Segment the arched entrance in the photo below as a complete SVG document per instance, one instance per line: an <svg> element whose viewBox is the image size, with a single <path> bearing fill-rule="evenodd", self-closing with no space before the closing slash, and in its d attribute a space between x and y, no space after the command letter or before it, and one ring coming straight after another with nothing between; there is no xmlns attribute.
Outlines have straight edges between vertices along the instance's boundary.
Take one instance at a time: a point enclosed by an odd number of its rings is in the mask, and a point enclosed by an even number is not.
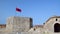
<svg viewBox="0 0 60 34"><path fill-rule="evenodd" d="M54 32L60 32L60 24L59 23L55 23L57 24L54 24Z"/></svg>

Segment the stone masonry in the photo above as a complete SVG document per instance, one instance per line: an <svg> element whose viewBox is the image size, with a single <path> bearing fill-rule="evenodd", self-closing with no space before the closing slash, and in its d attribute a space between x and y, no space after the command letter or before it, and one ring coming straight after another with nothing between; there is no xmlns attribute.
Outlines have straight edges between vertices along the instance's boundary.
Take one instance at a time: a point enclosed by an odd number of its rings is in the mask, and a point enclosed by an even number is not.
<svg viewBox="0 0 60 34"><path fill-rule="evenodd" d="M13 16L15 17L9 17L7 20L7 22L6 29L11 31L18 32L26 32L32 27L32 23L31 20L33 19L26 17L17 17Z"/></svg>
<svg viewBox="0 0 60 34"><path fill-rule="evenodd" d="M5 24L0 24L0 34L60 34L60 16L54 16L49 18L43 25L39 25L33 26L32 22L32 18L27 17L23 17L14 16L10 17L7 19L7 23Z"/></svg>

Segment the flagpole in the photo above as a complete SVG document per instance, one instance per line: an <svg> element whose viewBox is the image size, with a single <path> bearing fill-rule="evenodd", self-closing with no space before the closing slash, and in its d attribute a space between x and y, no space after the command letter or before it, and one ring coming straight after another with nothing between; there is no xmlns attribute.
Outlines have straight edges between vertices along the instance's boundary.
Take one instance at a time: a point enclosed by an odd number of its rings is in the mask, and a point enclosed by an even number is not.
<svg viewBox="0 0 60 34"><path fill-rule="evenodd" d="M19 15L17 14L18 12L21 13L21 9L17 7L16 8L16 12L15 13L17 17Z"/></svg>
<svg viewBox="0 0 60 34"><path fill-rule="evenodd" d="M16 7L15 9L15 17L16 15Z"/></svg>
<svg viewBox="0 0 60 34"><path fill-rule="evenodd" d="M15 12L15 16L17 16L17 9L16 11L17 6L16 5Z"/></svg>

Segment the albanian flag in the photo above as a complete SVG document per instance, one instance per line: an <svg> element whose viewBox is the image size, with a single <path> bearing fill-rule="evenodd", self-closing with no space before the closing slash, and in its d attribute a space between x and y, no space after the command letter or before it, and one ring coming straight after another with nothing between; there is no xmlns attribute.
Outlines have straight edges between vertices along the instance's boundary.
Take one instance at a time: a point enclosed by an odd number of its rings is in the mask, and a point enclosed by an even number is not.
<svg viewBox="0 0 60 34"><path fill-rule="evenodd" d="M20 8L16 8L17 13L18 12L21 12L21 9Z"/></svg>

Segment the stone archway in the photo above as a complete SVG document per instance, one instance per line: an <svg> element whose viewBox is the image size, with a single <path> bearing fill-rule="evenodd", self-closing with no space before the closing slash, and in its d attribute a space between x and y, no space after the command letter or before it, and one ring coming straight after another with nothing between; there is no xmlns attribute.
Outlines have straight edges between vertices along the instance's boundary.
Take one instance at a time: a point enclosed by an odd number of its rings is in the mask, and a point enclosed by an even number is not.
<svg viewBox="0 0 60 34"><path fill-rule="evenodd" d="M55 23L54 26L54 32L60 32L60 24L59 23Z"/></svg>

